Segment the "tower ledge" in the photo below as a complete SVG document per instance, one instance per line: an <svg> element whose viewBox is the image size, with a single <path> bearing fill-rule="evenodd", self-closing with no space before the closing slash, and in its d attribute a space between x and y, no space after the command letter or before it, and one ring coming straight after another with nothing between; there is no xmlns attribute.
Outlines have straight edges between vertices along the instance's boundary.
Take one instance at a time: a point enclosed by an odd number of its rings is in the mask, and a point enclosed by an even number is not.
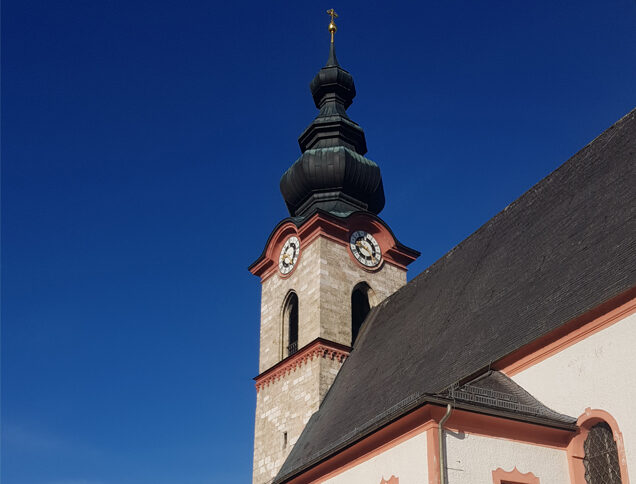
<svg viewBox="0 0 636 484"><path fill-rule="evenodd" d="M340 216L318 209L313 215L305 219L287 218L281 221L270 234L262 254L247 268L251 273L260 277L263 282L277 272L279 253L286 239L293 235L298 236L302 248L307 246L318 237L324 237L348 247L350 234L356 230L364 230L373 235L379 244L383 255L383 264L373 269L363 268L373 272L380 269L384 263L390 264L404 269L420 255L418 251L402 244L395 236L387 224L379 217L367 211L358 211ZM348 250L351 259L356 261Z"/></svg>
<svg viewBox="0 0 636 484"><path fill-rule="evenodd" d="M277 364L255 377L255 385L257 392L264 387L277 380L294 371L300 366L316 357L323 357L338 360L341 364L348 357L351 350L351 347L323 339L324 338L317 338L294 354L284 359Z"/></svg>

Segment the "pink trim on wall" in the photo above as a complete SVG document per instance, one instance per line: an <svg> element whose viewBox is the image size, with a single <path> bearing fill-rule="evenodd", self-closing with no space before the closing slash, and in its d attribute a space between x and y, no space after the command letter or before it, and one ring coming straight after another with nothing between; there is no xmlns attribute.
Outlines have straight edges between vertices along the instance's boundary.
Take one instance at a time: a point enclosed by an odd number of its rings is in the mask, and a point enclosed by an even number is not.
<svg viewBox="0 0 636 484"><path fill-rule="evenodd" d="M439 465L438 423L445 413L445 407L434 405L425 405L389 424L363 439L347 447L286 482L297 484L320 483L360 464L421 433L426 431L427 443L428 484L440 484ZM462 410L455 410L445 426L446 429L528 443L565 450L573 434L572 431L541 426L540 425L469 412Z"/></svg>
<svg viewBox="0 0 636 484"><path fill-rule="evenodd" d="M531 423L455 409L445 425L445 429L471 434L504 439L516 442L528 443L536 445L565 450L575 432L570 430L554 428ZM436 407L432 412L433 417L439 420L444 415L444 408Z"/></svg>
<svg viewBox="0 0 636 484"><path fill-rule="evenodd" d="M434 424L427 432L427 457L428 479L428 484L440 484L440 466L439 429L436 421Z"/></svg>
<svg viewBox="0 0 636 484"><path fill-rule="evenodd" d="M578 418L577 423L579 430L570 443L567 450L571 484L586 484L585 473L583 460L585 456L584 447L584 443L591 427L600 422L605 422L610 426L617 448L622 484L629 484L629 479L627 469L627 464L622 434L616 421L611 414L603 410L587 408L583 414Z"/></svg>
<svg viewBox="0 0 636 484"><path fill-rule="evenodd" d="M537 478L534 474L530 472L523 474L516 467L511 471L505 471L501 468L492 471L493 484L540 484L539 478Z"/></svg>
<svg viewBox="0 0 636 484"><path fill-rule="evenodd" d="M576 318L549 334L534 341L494 363L493 367L509 376L513 376L531 367L594 334L631 315L636 313L636 287L621 295Z"/></svg>
<svg viewBox="0 0 636 484"><path fill-rule="evenodd" d="M323 482L356 466L419 434L432 428L435 424L430 419L430 406L424 406L410 413L358 442L323 461L288 481L289 483L298 484L316 483Z"/></svg>
<svg viewBox="0 0 636 484"><path fill-rule="evenodd" d="M399 478L395 477L397 476L392 475L388 480L386 480L383 478L380 483L381 484L399 484Z"/></svg>
<svg viewBox="0 0 636 484"><path fill-rule="evenodd" d="M339 219L318 213L313 216L298 229L292 222L288 222L279 227L272 235L264 253L249 269L263 281L277 273L282 277L289 277L289 275L283 276L278 272L278 259L279 253L286 239L292 235L298 236L301 244L301 253L313 241L319 237L324 237L342 245L348 247L350 234L356 230L365 230L374 236L380 246L383 256L383 261L404 269L417 258L417 252L402 246L398 246L397 242L386 227L369 216L362 213L352 215L346 219ZM374 271L381 267L369 268L362 265L350 254L351 258L358 264L366 270Z"/></svg>
<svg viewBox="0 0 636 484"><path fill-rule="evenodd" d="M318 338L307 345L294 354L286 358L266 371L254 378L257 392L261 389L276 381L317 357L327 358L338 361L342 363L350 353L351 348L343 345Z"/></svg>
<svg viewBox="0 0 636 484"><path fill-rule="evenodd" d="M272 235L266 248L264 255L257 260L250 268L251 273L260 277L262 281L273 274L278 273L278 261L281 250L286 240L291 236L299 236L296 226L291 222L287 222L278 228ZM301 239L301 249L296 266L298 265L303 248L303 242ZM289 277L293 271L284 276L281 273L281 277Z"/></svg>

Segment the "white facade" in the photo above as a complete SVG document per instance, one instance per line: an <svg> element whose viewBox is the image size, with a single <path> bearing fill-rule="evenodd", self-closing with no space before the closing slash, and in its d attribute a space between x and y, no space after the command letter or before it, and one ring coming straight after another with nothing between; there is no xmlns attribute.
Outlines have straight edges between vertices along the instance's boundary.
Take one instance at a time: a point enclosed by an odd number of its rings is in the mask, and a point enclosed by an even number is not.
<svg viewBox="0 0 636 484"><path fill-rule="evenodd" d="M499 468L509 472L515 468L523 474L530 472L540 479L541 484L569 484L567 450L463 432L455 432L446 430L445 436L447 484L456 484L493 483L492 473ZM389 445L386 449L369 458L361 457L359 463L355 461L338 473L319 480L320 483L335 484L368 483L378 484L395 476L400 484L421 484L429 482L428 453L436 450L427 448L427 432L422 432L394 446Z"/></svg>
<svg viewBox="0 0 636 484"><path fill-rule="evenodd" d="M445 433L448 484L462 484L493 483L492 472L498 468L511 472L515 467L523 474L530 472L540 479L541 484L565 484L570 482L567 459L567 452L563 449L559 449L508 440L465 433L446 432Z"/></svg>
<svg viewBox="0 0 636 484"><path fill-rule="evenodd" d="M340 484L363 483L380 484L382 480L388 481L393 475L399 479L399 484L420 484L428 482L427 449L427 437L425 431L413 437L394 446L389 447L383 452L359 463L334 476L320 482L331 484Z"/></svg>
<svg viewBox="0 0 636 484"><path fill-rule="evenodd" d="M512 377L516 382L544 404L556 411L575 417L582 415L586 408L603 410L614 417L623 436L628 469L633 474L636 467L636 353L634 345L636 341L636 313L595 333Z"/></svg>

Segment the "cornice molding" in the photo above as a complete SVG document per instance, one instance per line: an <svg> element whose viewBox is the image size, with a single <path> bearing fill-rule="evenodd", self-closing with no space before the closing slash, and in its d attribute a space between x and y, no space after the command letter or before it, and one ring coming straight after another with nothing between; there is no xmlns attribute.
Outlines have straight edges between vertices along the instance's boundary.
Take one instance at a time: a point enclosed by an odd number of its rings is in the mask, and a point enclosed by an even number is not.
<svg viewBox="0 0 636 484"><path fill-rule="evenodd" d="M398 267L404 269L421 254L417 251L405 246L399 242L386 224L378 217L368 212L355 212L345 218L339 218L321 211L314 214L297 227L290 218L281 222L272 232L261 255L249 268L251 273L260 277L262 282L278 272L278 256L284 242L289 236L294 235L300 239L301 245L301 254L317 237L322 237L348 247L350 234L356 230L365 230L373 235L378 241L382 250L383 261ZM361 267L372 272L380 269L380 266L372 270L359 264ZM355 258L351 255L352 260L359 265Z"/></svg>
<svg viewBox="0 0 636 484"><path fill-rule="evenodd" d="M617 297L610 300L574 319L546 335L513 352L494 363L492 367L503 372L508 376L513 376L535 365L594 334L636 313L636 286Z"/></svg>
<svg viewBox="0 0 636 484"><path fill-rule="evenodd" d="M500 467L492 471L493 484L505 484L511 482L522 484L539 484L539 478L534 474L532 472L522 473L515 466L512 471L506 471Z"/></svg>
<svg viewBox="0 0 636 484"><path fill-rule="evenodd" d="M294 354L286 358L261 374L254 378L257 392L271 384L281 379L315 358L327 358L332 360L336 360L342 364L349 355L351 350L348 346L326 340L321 338L317 338Z"/></svg>

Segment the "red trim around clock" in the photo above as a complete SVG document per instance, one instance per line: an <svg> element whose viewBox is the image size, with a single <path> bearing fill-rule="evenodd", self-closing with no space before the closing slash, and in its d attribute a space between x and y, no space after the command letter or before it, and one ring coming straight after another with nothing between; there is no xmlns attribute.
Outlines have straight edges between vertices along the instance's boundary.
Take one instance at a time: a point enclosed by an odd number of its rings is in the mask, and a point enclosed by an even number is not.
<svg viewBox="0 0 636 484"><path fill-rule="evenodd" d="M380 269L386 263L405 269L412 262L416 259L419 253L398 243L387 227L370 215L361 212L353 214L345 219L335 218L322 213L316 213L299 228L291 221L286 222L275 229L270 238L263 255L249 267L251 273L260 277L262 281L276 273L283 278L289 277L294 271L302 256L303 249L318 237L324 237L347 247L347 251L354 262L367 271L374 272ZM349 247L349 241L351 234L358 230L363 230L371 234L377 241L382 253L382 259L379 265L374 267L363 266L353 255ZM294 268L287 274L281 274L278 268L278 259L281 249L288 237L295 235L300 239L300 253Z"/></svg>

